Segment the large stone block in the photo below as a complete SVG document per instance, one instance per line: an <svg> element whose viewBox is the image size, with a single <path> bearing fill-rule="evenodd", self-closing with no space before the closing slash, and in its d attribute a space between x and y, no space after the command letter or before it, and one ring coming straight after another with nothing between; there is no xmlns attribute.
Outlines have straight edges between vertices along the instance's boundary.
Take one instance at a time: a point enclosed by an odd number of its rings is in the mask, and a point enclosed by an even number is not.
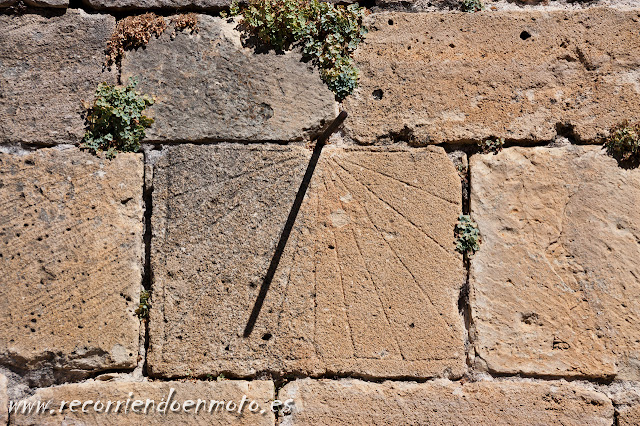
<svg viewBox="0 0 640 426"><path fill-rule="evenodd" d="M3 219L0 236L0 363L21 370L50 368L64 376L80 372L119 368L133 368L137 361L139 332L139 321L134 313L139 297L143 253L142 154L119 154L115 160L105 160L73 148L61 150L49 147L23 156L0 154L0 215Z"/></svg>
<svg viewBox="0 0 640 426"><path fill-rule="evenodd" d="M114 72L103 72L104 50L115 25L113 16L88 14L79 10L69 10L62 14L28 14L17 16L0 16L0 113L0 142L57 144L61 143L78 142L84 134L83 108L82 101L91 101L97 85L103 81L115 83L118 75Z"/></svg>
<svg viewBox="0 0 640 426"><path fill-rule="evenodd" d="M4 425L8 423L8 405L7 384L7 379L4 375L0 374L0 424Z"/></svg>
<svg viewBox="0 0 640 426"><path fill-rule="evenodd" d="M284 426L309 424L320 425L337 425L391 424L398 425L432 424L515 425L524 424L547 425L551 424L574 425L612 425L614 410L611 402L605 395L579 386L561 382L538 383L522 381L479 382L463 384L440 380L423 383L393 382L373 383L356 380L320 380L302 379L290 383L280 390L278 397L282 400L293 399L294 407L291 414L284 417L280 424Z"/></svg>
<svg viewBox="0 0 640 426"><path fill-rule="evenodd" d="M40 389L27 401L36 403L51 401L49 411L42 414L12 414L11 425L34 425L52 426L62 424L85 425L156 425L177 424L200 425L243 425L272 426L275 422L275 416L271 409L271 402L274 398L274 383L269 381L234 381L227 380L215 382L91 382ZM80 401L79 405L70 406L73 401ZM62 401L66 401L64 409L60 411ZM169 401L167 406L161 405L162 401ZM117 403L121 402L119 409Z"/></svg>
<svg viewBox="0 0 640 426"><path fill-rule="evenodd" d="M224 8L228 8L233 2L233 0L82 0L86 5L99 10L120 10L143 9L152 9L161 8L173 10L180 9L217 10ZM336 3L354 3L356 0L327 0ZM245 0L237 1L242 5L249 3Z"/></svg>
<svg viewBox="0 0 640 426"><path fill-rule="evenodd" d="M205 15L198 15L199 32L195 34L180 32L173 39L169 30L158 39L153 39L146 48L126 53L122 64L123 80L133 75L140 78L139 90L156 96L157 102L148 112L157 120L147 132L147 140L157 142L176 140L194 142L216 140L249 141L284 141L299 140L316 132L325 122L335 117L335 97L322 82L317 71L310 64L302 63L300 53L290 52L280 55L274 53L256 54L252 49L242 47L239 32L234 29L236 24Z"/></svg>
<svg viewBox="0 0 640 426"><path fill-rule="evenodd" d="M637 296L640 291L640 169L630 170L619 168L615 160L605 155L601 147L570 146L562 148L508 148L496 155L475 155L471 157L471 212L478 224L483 242L480 250L471 261L471 307L475 332L476 352L491 372L516 374L577 377L613 377L636 380L640 377L640 300Z"/></svg>
<svg viewBox="0 0 640 426"><path fill-rule="evenodd" d="M640 46L637 42L638 18L636 11L623 11L607 8L593 8L582 11L454 13L382 13L372 15L369 21L371 31L356 53L356 60L361 72L360 87L345 102L345 108L350 115L346 123L347 134L360 143L370 144L389 139L399 139L421 144L475 140L496 137L525 141L551 140L558 132L586 141L594 140L606 134L611 126L623 120L639 118L637 106L640 101Z"/></svg>
<svg viewBox="0 0 640 426"><path fill-rule="evenodd" d="M616 410L616 425L623 426L635 426L640 425L640 382L628 382L623 384L617 383L609 387L610 398L611 398Z"/></svg>
<svg viewBox="0 0 640 426"><path fill-rule="evenodd" d="M247 377L262 371L312 374L336 373L370 377L405 377L460 376L465 369L464 326L456 304L464 278L461 256L453 249L453 229L461 209L461 183L454 167L441 148L397 151L325 148L323 152L252 334L242 337L310 154L301 147L256 148L224 146L204 147L184 146L173 148L155 169L152 261L154 297L151 315L149 367L152 375L170 377L226 373Z"/></svg>

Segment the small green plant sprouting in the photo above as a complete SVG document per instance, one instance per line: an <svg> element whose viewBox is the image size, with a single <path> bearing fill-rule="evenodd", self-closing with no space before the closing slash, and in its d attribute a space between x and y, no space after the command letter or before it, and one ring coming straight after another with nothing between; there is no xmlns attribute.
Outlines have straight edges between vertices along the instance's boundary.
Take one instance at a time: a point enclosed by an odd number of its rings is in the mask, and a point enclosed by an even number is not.
<svg viewBox="0 0 640 426"><path fill-rule="evenodd" d="M147 290L143 290L140 295L140 300L138 308L136 308L135 312L137 316L141 319L147 319L149 316L149 312L151 305L149 300L151 295L151 292Z"/></svg>
<svg viewBox="0 0 640 426"><path fill-rule="evenodd" d="M482 153L486 154L491 153L496 154L502 150L504 145L504 138L497 138L493 139L488 139L484 141L477 143Z"/></svg>
<svg viewBox="0 0 640 426"><path fill-rule="evenodd" d="M217 376L216 381L221 381L226 380L226 377L222 373Z"/></svg>
<svg viewBox="0 0 640 426"><path fill-rule="evenodd" d="M609 137L604 141L604 146L608 154L618 160L619 164L624 166L637 167L640 163L640 122L631 125L627 120L610 129Z"/></svg>
<svg viewBox="0 0 640 426"><path fill-rule="evenodd" d="M461 10L465 12L473 13L475 12L484 10L485 6L482 0L462 0L461 3Z"/></svg>
<svg viewBox="0 0 640 426"><path fill-rule="evenodd" d="M480 236L477 224L473 221L469 215L460 215L458 222L455 228L456 246L457 251L463 254L473 254L480 249Z"/></svg>
<svg viewBox="0 0 640 426"><path fill-rule="evenodd" d="M359 75L352 54L368 32L363 23L366 10L355 4L345 6L317 0L251 0L248 6L241 11L235 6L229 11L239 13L242 17L242 24L247 31L265 45L278 51L282 51L298 46L302 49L303 59L309 61L320 70L321 77L339 101L351 94L357 85Z"/></svg>
<svg viewBox="0 0 640 426"><path fill-rule="evenodd" d="M93 105L86 106L88 110L86 120L87 129L79 148L91 150L95 153L106 151L107 158L113 158L118 151L125 152L137 152L140 147L140 141L145 137L145 130L153 123L153 119L142 114L146 107L153 105L153 99L147 95L140 95L135 89L137 83L136 79L130 79L126 86L113 86L102 82L97 88Z"/></svg>

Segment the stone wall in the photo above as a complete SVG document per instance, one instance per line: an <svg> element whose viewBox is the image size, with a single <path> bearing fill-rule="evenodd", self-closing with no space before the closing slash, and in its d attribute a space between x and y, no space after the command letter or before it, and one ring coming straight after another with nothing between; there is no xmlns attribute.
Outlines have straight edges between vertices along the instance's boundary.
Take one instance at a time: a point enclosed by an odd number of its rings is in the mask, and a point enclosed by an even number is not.
<svg viewBox="0 0 640 426"><path fill-rule="evenodd" d="M299 51L258 53L243 43L235 21L220 17L229 0L0 1L0 366L0 424L418 424L489 424L638 425L640 414L640 168L623 168L601 148L613 124L640 120L640 2L618 1L523 3L496 1L479 13L459 13L456 2L367 1L369 33L355 54L361 84L340 104ZM139 153L120 153L112 160L80 150L85 107L99 82L125 82L130 76L139 78L139 90L156 98L148 112L155 120ZM149 10L168 16L179 11L198 11L199 32L166 32L143 48L127 52L120 67L104 68L104 50L118 19ZM478 223L482 248L473 256L456 252L454 230L460 214L469 214ZM156 401L146 416L130 406L119 414L100 413L96 401ZM312 143L341 110L349 115L324 149ZM53 401L42 414L9 412L10 401ZM149 320L139 320L135 313L143 289L152 291ZM482 153L477 144L490 138L504 138L507 147L496 153ZM169 407L165 415L155 410L163 400ZM178 400L181 413L170 410Z"/></svg>

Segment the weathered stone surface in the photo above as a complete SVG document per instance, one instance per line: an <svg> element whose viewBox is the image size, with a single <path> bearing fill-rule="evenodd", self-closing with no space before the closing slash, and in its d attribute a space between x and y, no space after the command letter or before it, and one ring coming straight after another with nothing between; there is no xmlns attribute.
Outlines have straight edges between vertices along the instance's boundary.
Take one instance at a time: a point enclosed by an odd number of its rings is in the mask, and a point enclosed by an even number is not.
<svg viewBox="0 0 640 426"><path fill-rule="evenodd" d="M636 426L640 424L640 383L634 383L636 384L627 383L623 385L626 389L620 391L614 388L617 386L613 384L613 391L610 396L616 408L616 416L617 422L614 424L621 426Z"/></svg>
<svg viewBox="0 0 640 426"><path fill-rule="evenodd" d="M116 73L102 72L106 42L115 26L115 20L112 16L100 15L90 15L78 10L69 10L62 15L42 16L38 14L28 14L17 16L0 16L0 93L0 142L18 142L54 144L80 141L84 133L84 128L82 100L91 101L98 83L104 81L115 83Z"/></svg>
<svg viewBox="0 0 640 426"><path fill-rule="evenodd" d="M164 8L173 10L185 8L191 9L195 8L205 10L216 10L229 7L233 2L233 0L82 0L85 4L93 8L101 10L122 10L139 9ZM339 3L354 3L356 0L329 0L330 2ZM244 0L237 2L242 5L248 3L247 1Z"/></svg>
<svg viewBox="0 0 640 426"><path fill-rule="evenodd" d="M361 73L360 85L354 95L346 99L345 107L350 115L346 123L347 134L360 143L373 143L390 138L408 140L415 143L476 140L495 137L519 140L551 140L560 131L582 140L594 140L606 134L611 126L625 119L639 119L637 106L640 101L640 46L637 42L639 19L635 10L625 12L608 8L594 8L581 11L478 13L438 13L432 14L386 13L370 15L371 32L355 54Z"/></svg>
<svg viewBox="0 0 640 426"><path fill-rule="evenodd" d="M264 141L282 141L299 140L318 130L325 121L333 119L336 115L334 96L323 84L316 70L309 64L301 63L299 53L291 52L281 55L273 53L257 54L251 49L241 47L240 32L234 30L235 24L214 17L199 15L199 32L193 35L180 31L172 41L171 31L167 31L158 39L152 40L145 49L127 53L123 61L123 78L138 76L140 80L139 89L156 97L158 102L148 111L157 120L147 133L147 141L257 140Z"/></svg>
<svg viewBox="0 0 640 426"><path fill-rule="evenodd" d="M293 414L285 416L280 424L284 426L308 424L321 425L337 425L389 424L400 425L433 424L514 425L518 424L541 425L557 424L568 425L612 425L614 411L610 400L604 394L563 382L479 382L463 384L440 380L420 384L403 382L370 383L357 380L319 380L303 379L287 384L279 393L279 399L284 400L291 398L294 402Z"/></svg>
<svg viewBox="0 0 640 426"><path fill-rule="evenodd" d="M242 336L310 154L301 147L254 148L223 146L206 147L184 146L171 149L154 172L154 199L152 265L154 272L154 297L151 315L149 367L152 375L169 377L226 373L249 376L265 370L320 374L330 372L370 377L409 377L460 376L464 370L463 322L457 308L458 292L464 281L461 257L453 249L453 229L461 208L461 188L457 172L441 148L404 151L324 149L251 337Z"/></svg>
<svg viewBox="0 0 640 426"><path fill-rule="evenodd" d="M481 249L471 261L471 307L475 330L476 352L493 372L557 376L608 377L636 380L640 377L640 300L637 296L640 291L640 210L640 169L626 170L618 167L615 160L605 155L600 147L569 146L564 148L509 148L496 155L475 155L471 157L471 209L483 239Z"/></svg>
<svg viewBox="0 0 640 426"><path fill-rule="evenodd" d="M18 0L0 0L0 7L8 7L13 5Z"/></svg>
<svg viewBox="0 0 640 426"><path fill-rule="evenodd" d="M484 2L486 10L495 11L516 11L524 9L549 10L567 9L571 10L603 6L630 9L640 7L640 1L636 0L599 0L596 2L579 2L568 0L495 0L488 2ZM419 12L449 10L460 11L462 2L458 0L376 0L375 3L379 7L392 10L405 10L415 12Z"/></svg>
<svg viewBox="0 0 640 426"><path fill-rule="evenodd" d="M69 0L25 0L26 4L37 7L65 8L69 6Z"/></svg>
<svg viewBox="0 0 640 426"><path fill-rule="evenodd" d="M618 419L617 426L637 426L640 422L640 403L631 406L625 407L618 412Z"/></svg>
<svg viewBox="0 0 640 426"><path fill-rule="evenodd" d="M85 4L93 8L103 10L116 10L139 9L164 8L174 9L187 8L197 8L207 10L213 9L214 10L229 6L233 0L82 0ZM247 3L243 1L242 3Z"/></svg>
<svg viewBox="0 0 640 426"><path fill-rule="evenodd" d="M7 385L7 379L4 375L0 374L0 424L8 424L8 406Z"/></svg>
<svg viewBox="0 0 640 426"><path fill-rule="evenodd" d="M180 424L197 425L273 425L275 420L271 407L271 402L274 398L274 384L270 381L237 381L226 380L217 382L91 382L40 389L29 400L46 402L52 400L50 407L54 409L53 413L25 415L19 414L12 415L11 424L20 425L58 425L62 424L85 425L152 425ZM82 412L82 405L73 408L77 412L71 412L68 407L73 400L92 402L85 406L85 413ZM158 412L162 400L170 402L165 414ZM95 412L97 400L104 406L100 413ZM64 411L60 412L61 401L67 401ZM109 412L105 412L108 401L112 401ZM117 401L122 401L120 409L116 414ZM144 411L148 400L153 400L153 404L149 403L146 413ZM224 401L224 406L218 405L218 401ZM138 403L134 406L136 400L142 401L142 405ZM175 411L170 410L173 404ZM184 406L187 401L186 413ZM127 407L127 398L130 403Z"/></svg>
<svg viewBox="0 0 640 426"><path fill-rule="evenodd" d="M3 219L0 236L0 363L24 370L51 368L64 374L80 371L135 367L138 353L139 321L134 313L139 297L143 253L142 240L143 217L142 196L143 167L141 154L119 154L115 160L105 160L73 148L61 150L49 147L23 156L0 154L0 215Z"/></svg>

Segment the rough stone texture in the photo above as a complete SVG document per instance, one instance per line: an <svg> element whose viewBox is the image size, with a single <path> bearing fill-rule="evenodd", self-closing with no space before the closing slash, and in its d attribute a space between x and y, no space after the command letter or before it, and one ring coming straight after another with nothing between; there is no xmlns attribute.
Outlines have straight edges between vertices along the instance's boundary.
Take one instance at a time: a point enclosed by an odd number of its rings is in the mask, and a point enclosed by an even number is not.
<svg viewBox="0 0 640 426"><path fill-rule="evenodd" d="M246 377L261 371L348 374L367 377L459 377L464 371L463 323L457 307L458 293L464 281L461 256L453 250L453 229L461 209L460 179L442 148L392 152L381 150L350 150L328 147L324 150L254 330L248 339L242 336L310 154L302 148L193 147L185 146L172 149L154 171L154 199L152 263L154 270L154 298L151 316L149 366L152 376L177 376L228 373Z"/></svg>
<svg viewBox="0 0 640 426"><path fill-rule="evenodd" d="M139 9L166 8L170 9L191 8L197 8L207 10L214 10L229 6L233 0L83 0L83 3L93 8L101 10L116 10ZM247 3L243 1L242 3Z"/></svg>
<svg viewBox="0 0 640 426"><path fill-rule="evenodd" d="M640 422L640 403L632 406L625 408L619 411L618 417L618 421L617 426L637 426Z"/></svg>
<svg viewBox="0 0 640 426"><path fill-rule="evenodd" d="M490 11L520 11L524 9L531 10L558 10L579 9L590 8L596 6L604 6L627 9L640 7L640 1L636 0L599 0L596 2L584 2L567 0L495 0L493 1L484 1L485 10ZM458 0L376 0L375 4L380 7L390 10L403 10L415 12L426 12L446 10L460 11L462 3Z"/></svg>
<svg viewBox="0 0 640 426"><path fill-rule="evenodd" d="M78 10L69 10L62 14L27 14L19 16L0 16L0 103L0 142L40 143L53 144L79 141L84 133L84 128L82 100L91 101L98 83L104 81L115 83L116 73L102 72L106 42L115 26L115 17L103 15L90 15Z"/></svg>
<svg viewBox="0 0 640 426"><path fill-rule="evenodd" d="M370 16L371 31L356 53L356 60L361 72L360 86L354 95L345 100L345 108L350 115L346 123L347 134L360 143L372 143L390 138L419 143L477 140L493 137L521 140L551 140L557 133L557 126L561 134L572 134L580 140L594 140L606 134L611 126L623 120L639 118L637 106L640 101L640 46L637 42L639 19L637 11L622 11L606 8L594 8L582 11L454 13L419 14L403 13L381 13Z"/></svg>
<svg viewBox="0 0 640 426"><path fill-rule="evenodd" d="M234 0L82 0L86 5L99 10L119 10L142 9L162 8L174 10L184 8L193 9L193 8L205 10L216 10L229 7ZM356 0L328 0L334 3L354 3ZM248 3L246 0L237 2L242 5Z"/></svg>
<svg viewBox="0 0 640 426"><path fill-rule="evenodd" d="M8 424L8 406L7 385L7 379L4 375L0 374L0 424Z"/></svg>
<svg viewBox="0 0 640 426"><path fill-rule="evenodd" d="M8 7L13 5L18 0L0 0L0 7Z"/></svg>
<svg viewBox="0 0 640 426"><path fill-rule="evenodd" d="M167 31L158 39L152 40L145 49L126 53L122 66L124 79L134 75L140 78L139 89L156 97L158 102L148 111L157 121L147 133L147 141L161 141L176 140L197 142L204 140L239 140L282 141L299 140L320 128L325 121L335 118L335 104L333 95L322 82L316 70L300 61L300 54L291 51L281 56L274 53L257 54L251 49L241 47L240 32L234 30L236 24L205 15L199 15L199 32L193 35L180 31L172 41L171 31Z"/></svg>
<svg viewBox="0 0 640 426"><path fill-rule="evenodd" d="M611 402L605 395L579 386L561 382L536 383L532 382L479 382L463 384L440 380L421 384L401 382L369 383L356 380L317 380L303 379L287 384L279 393L279 400L294 399L292 414L284 417L281 426L308 424L327 425L392 424L397 425L434 424L443 425L457 424L490 425L548 425L552 424L573 425L612 425L614 411Z"/></svg>
<svg viewBox="0 0 640 426"><path fill-rule="evenodd" d="M0 154L0 215L3 219L0 237L0 363L24 370L51 368L64 376L80 371L135 367L138 353L139 321L134 313L139 297L143 253L142 240L143 217L142 194L143 173L142 154L120 154L113 160L102 159L74 148L65 149L47 148L23 156Z"/></svg>
<svg viewBox="0 0 640 426"><path fill-rule="evenodd" d="M69 0L25 0L26 4L37 7L65 8L69 6Z"/></svg>
<svg viewBox="0 0 640 426"><path fill-rule="evenodd" d="M605 155L600 147L569 146L564 148L509 148L496 155L474 155L471 159L471 212L479 226L483 242L480 250L471 261L471 308L475 328L476 352L493 372L561 376L612 377L634 380L640 378L640 267L640 169L626 170L618 167L615 160Z"/></svg>
<svg viewBox="0 0 640 426"><path fill-rule="evenodd" d="M172 424L205 425L273 425L275 420L270 404L274 397L274 384L270 381L234 381L226 380L218 382L95 382L72 384L38 390L31 400L44 401L53 400L50 406L56 409L53 414L37 415L12 415L11 424L20 425L58 425L62 424L85 425L161 425ZM72 400L93 401L84 408L89 413L81 413L81 405L75 414L66 409L62 413L59 412L61 401L67 401L67 407ZM168 399L171 391L170 404L180 403L180 411L166 410L166 414L158 413L157 409L160 402ZM97 400L106 405L107 401L113 402L109 413L96 413L94 404ZM227 412L226 405L231 400L238 408L244 396L247 396L240 413L230 404ZM136 405L137 413L132 412L133 401L140 399L144 405ZM208 412L212 400L225 402L225 407L218 407L216 402ZM143 411L148 398L156 403L150 404L146 416ZM188 400L193 401L193 405L188 404L187 413L184 412L183 403ZM123 401L119 413L114 413L117 401ZM195 410L199 398L207 403L200 404L197 414ZM124 413L127 398L131 400L128 411ZM257 412L250 412L249 405L254 411L258 405Z"/></svg>
<svg viewBox="0 0 640 426"><path fill-rule="evenodd" d="M640 425L640 383L636 382L637 383L627 383L623 385L625 389L621 391L615 389L616 385L611 386L614 388L612 394L610 396L616 408L616 415L617 421L615 424L619 426L635 426Z"/></svg>

